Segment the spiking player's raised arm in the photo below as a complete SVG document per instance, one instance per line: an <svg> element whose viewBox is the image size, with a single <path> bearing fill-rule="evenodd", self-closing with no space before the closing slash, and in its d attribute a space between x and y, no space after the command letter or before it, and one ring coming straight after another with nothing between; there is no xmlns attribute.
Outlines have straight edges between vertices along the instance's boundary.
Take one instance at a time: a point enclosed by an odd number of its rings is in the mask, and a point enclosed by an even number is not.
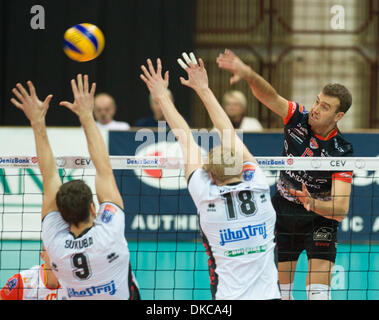
<svg viewBox="0 0 379 320"><path fill-rule="evenodd" d="M29 120L34 134L39 167L42 175L43 185L43 200L41 213L43 219L47 213L57 210L57 206L55 200L56 194L62 184L56 166L52 150L48 138L45 117L49 107L50 102L53 97L51 94L43 101L38 98L35 87L31 81L27 82L29 90L29 94L19 82L12 91L16 98L12 98L11 101L16 107L23 111L26 116Z"/></svg>

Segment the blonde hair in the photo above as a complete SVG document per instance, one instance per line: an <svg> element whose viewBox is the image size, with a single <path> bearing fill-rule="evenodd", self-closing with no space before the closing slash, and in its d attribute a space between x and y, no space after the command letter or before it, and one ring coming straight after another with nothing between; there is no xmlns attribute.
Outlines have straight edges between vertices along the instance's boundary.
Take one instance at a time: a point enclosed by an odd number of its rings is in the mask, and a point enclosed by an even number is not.
<svg viewBox="0 0 379 320"><path fill-rule="evenodd" d="M242 173L243 169L242 157L236 155L236 151L232 148L227 148L220 145L213 148L209 153L208 158L206 162L203 166L203 169L209 173L211 173L217 182L223 183L228 180L234 178L240 177Z"/></svg>
<svg viewBox="0 0 379 320"><path fill-rule="evenodd" d="M227 98L232 97L238 100L241 106L246 110L247 106L247 101L246 97L243 92L236 90L231 90L229 91L228 91L224 94L222 99L223 103L223 107L224 105L225 107Z"/></svg>

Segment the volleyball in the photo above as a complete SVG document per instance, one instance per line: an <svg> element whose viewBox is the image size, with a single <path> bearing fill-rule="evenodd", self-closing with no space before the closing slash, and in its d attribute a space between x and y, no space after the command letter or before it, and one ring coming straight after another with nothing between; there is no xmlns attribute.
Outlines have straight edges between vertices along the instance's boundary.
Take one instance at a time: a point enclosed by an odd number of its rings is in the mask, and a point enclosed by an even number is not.
<svg viewBox="0 0 379 320"><path fill-rule="evenodd" d="M102 52L104 48L105 44L105 40L103 32L96 26L92 24L86 23L81 23L70 28L65 32L64 37L64 51L69 58L76 61L81 62L91 61L99 56Z"/></svg>

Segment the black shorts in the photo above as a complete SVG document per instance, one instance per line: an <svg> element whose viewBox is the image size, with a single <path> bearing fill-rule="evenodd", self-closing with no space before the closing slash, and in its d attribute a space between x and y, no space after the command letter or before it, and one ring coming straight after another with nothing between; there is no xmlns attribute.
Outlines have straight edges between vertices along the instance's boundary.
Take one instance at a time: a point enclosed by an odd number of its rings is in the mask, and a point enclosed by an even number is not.
<svg viewBox="0 0 379 320"><path fill-rule="evenodd" d="M305 250L309 259L321 259L335 262L337 245L337 230L339 223L334 220L325 218L313 212L308 212L302 205L285 200L278 192L272 198L272 203L277 215L276 228L275 232L278 258L278 262L297 261L301 252Z"/></svg>

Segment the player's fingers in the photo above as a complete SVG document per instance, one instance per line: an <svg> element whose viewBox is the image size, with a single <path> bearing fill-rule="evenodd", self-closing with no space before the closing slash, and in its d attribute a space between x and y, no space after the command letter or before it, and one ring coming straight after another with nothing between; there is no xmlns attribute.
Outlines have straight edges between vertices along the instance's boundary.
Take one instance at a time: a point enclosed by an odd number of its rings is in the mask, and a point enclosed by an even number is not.
<svg viewBox="0 0 379 320"><path fill-rule="evenodd" d="M71 85L74 96L74 97L78 96L79 92L78 93L78 89L75 79L72 79L71 81Z"/></svg>
<svg viewBox="0 0 379 320"><path fill-rule="evenodd" d="M199 58L199 66L203 69L205 69L204 63L202 59L203 58Z"/></svg>
<svg viewBox="0 0 379 320"><path fill-rule="evenodd" d="M69 102L65 101L63 101L59 103L59 105L65 107L70 110L73 111L74 111L73 108L73 104Z"/></svg>
<svg viewBox="0 0 379 320"><path fill-rule="evenodd" d="M15 88L14 89L13 87L12 92L16 97L19 101L24 102L24 98L19 91Z"/></svg>
<svg viewBox="0 0 379 320"><path fill-rule="evenodd" d="M185 70L187 70L188 66L184 63L182 59L178 58L180 59L177 59L178 64Z"/></svg>
<svg viewBox="0 0 379 320"><path fill-rule="evenodd" d="M28 81L27 84L29 88L30 95L36 97L37 97L36 91L34 86L32 82L33 81Z"/></svg>
<svg viewBox="0 0 379 320"><path fill-rule="evenodd" d="M165 75L164 76L164 80L167 82L169 82L169 71L166 71Z"/></svg>
<svg viewBox="0 0 379 320"><path fill-rule="evenodd" d="M48 95L50 96L47 96L44 102L44 104L50 105L49 104L51 101L53 97L53 95Z"/></svg>
<svg viewBox="0 0 379 320"><path fill-rule="evenodd" d="M147 62L149 70L151 75L154 76L156 73L153 65L151 59L147 59Z"/></svg>
<svg viewBox="0 0 379 320"><path fill-rule="evenodd" d="M155 72L159 75L163 74L162 73L162 64L160 58L158 58L157 61L157 72Z"/></svg>
<svg viewBox="0 0 379 320"><path fill-rule="evenodd" d="M83 79L81 74L78 74L77 77L77 82L79 93L83 93Z"/></svg>
<svg viewBox="0 0 379 320"><path fill-rule="evenodd" d="M16 86L17 88L24 98L28 98L29 96L29 95L23 86L19 83Z"/></svg>
<svg viewBox="0 0 379 320"><path fill-rule="evenodd" d="M145 77L149 80L153 79L152 78L149 72L145 66L143 65L142 64L141 68L143 72Z"/></svg>
<svg viewBox="0 0 379 320"><path fill-rule="evenodd" d="M191 60L187 53L183 52L185 53L182 53L182 55L185 61L188 65L191 63Z"/></svg>
<svg viewBox="0 0 379 320"><path fill-rule="evenodd" d="M198 65L197 59L196 58L193 52L191 52L189 56L191 60L191 61L194 65Z"/></svg>
<svg viewBox="0 0 379 320"><path fill-rule="evenodd" d="M22 110L23 110L22 104L18 102L15 98L11 98L11 100L10 100L12 104L16 106L18 108Z"/></svg>
<svg viewBox="0 0 379 320"><path fill-rule="evenodd" d="M180 77L180 81L182 85L189 86L189 81L184 79L183 77Z"/></svg>
<svg viewBox="0 0 379 320"><path fill-rule="evenodd" d="M84 92L87 93L89 92L89 86L88 79L88 75L84 75L84 79L83 83L84 81L84 86L83 86L84 88Z"/></svg>
<svg viewBox="0 0 379 320"><path fill-rule="evenodd" d="M97 85L95 84L97 83L93 83L91 88L90 95L93 96L95 95Z"/></svg>
<svg viewBox="0 0 379 320"><path fill-rule="evenodd" d="M234 52L229 49L225 49L225 54L229 56L235 56Z"/></svg>
<svg viewBox="0 0 379 320"><path fill-rule="evenodd" d="M303 182L302 186L302 190L305 195L306 193L307 195L308 191L305 184Z"/></svg>
<svg viewBox="0 0 379 320"><path fill-rule="evenodd" d="M146 85L148 85L149 81L143 74L140 74L140 79L145 82Z"/></svg>

